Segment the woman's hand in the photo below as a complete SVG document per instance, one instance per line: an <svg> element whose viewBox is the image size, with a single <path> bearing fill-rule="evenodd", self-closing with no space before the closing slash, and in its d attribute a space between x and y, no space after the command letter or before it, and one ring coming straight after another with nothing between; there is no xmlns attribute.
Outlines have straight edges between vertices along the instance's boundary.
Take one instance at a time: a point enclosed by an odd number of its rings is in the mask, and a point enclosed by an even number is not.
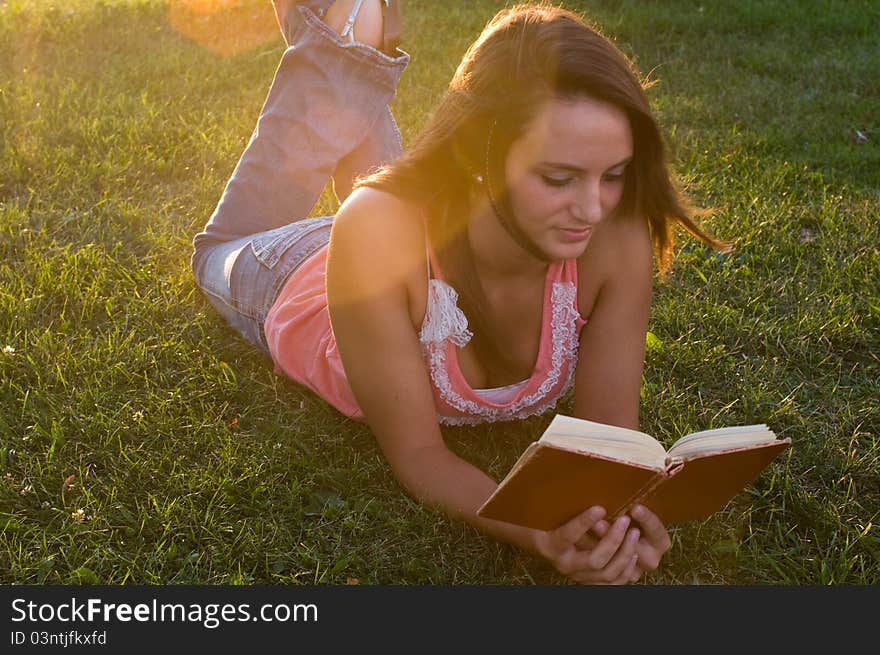
<svg viewBox="0 0 880 655"><path fill-rule="evenodd" d="M663 555L671 548L672 542L666 529L659 517L642 505L635 505L630 512L631 517L640 525L642 535L636 547L638 555L638 568L643 572L656 570Z"/></svg>
<svg viewBox="0 0 880 655"><path fill-rule="evenodd" d="M643 573L657 570L663 555L671 548L671 540L665 527L657 515L641 505L635 505L630 512L631 518L638 523L641 533L635 548L638 557L635 575L630 581L635 582ZM578 542L578 547L584 550L590 550L596 547L609 531L611 526L603 519L595 522L591 528L591 533L585 534Z"/></svg>
<svg viewBox="0 0 880 655"><path fill-rule="evenodd" d="M638 579L640 573L637 567L639 556L637 549L641 533L638 528L629 529L631 520L629 516L623 516L610 525L604 521L605 510L601 507L592 507L557 529L550 531L535 531L535 548L539 554L551 562L557 570L575 582L591 584L625 584ZM604 533L599 539L590 539L589 547L578 546L598 524L604 524Z"/></svg>

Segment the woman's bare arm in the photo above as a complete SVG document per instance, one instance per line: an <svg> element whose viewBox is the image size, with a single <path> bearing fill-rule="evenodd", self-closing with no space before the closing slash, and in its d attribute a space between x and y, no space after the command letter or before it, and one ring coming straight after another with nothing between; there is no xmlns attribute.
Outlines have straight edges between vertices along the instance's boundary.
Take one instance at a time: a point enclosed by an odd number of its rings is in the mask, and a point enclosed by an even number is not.
<svg viewBox="0 0 880 655"><path fill-rule="evenodd" d="M432 390L413 319L423 311L421 299L416 302L422 311L413 312L411 306L421 287L427 288L423 231L418 214L398 200L381 191L366 188L358 190L342 207L334 224L327 264L327 291L332 327L351 388L395 476L409 493L424 504L437 507L499 539L530 547L528 530L478 517L476 511L498 485L489 476L448 450L441 435Z"/></svg>
<svg viewBox="0 0 880 655"><path fill-rule="evenodd" d="M602 281L588 323L582 331L576 377L574 414L578 417L634 429L639 429L640 384L644 365L645 341L650 311L653 272L652 245L645 222L632 220L609 224L605 230L596 235L602 239L591 242L586 257L595 257L578 269L583 276L598 275ZM635 526L630 532L635 535L636 569L629 578L635 582L643 573L657 568L662 557L671 547L670 537L660 519L644 506L638 505L631 513ZM593 535L602 538L609 533L609 525L599 520L593 527ZM588 537L581 543L592 549L595 538Z"/></svg>
<svg viewBox="0 0 880 655"><path fill-rule="evenodd" d="M652 247L647 225L643 221L629 220L603 224L579 262L579 273L582 285L587 278L599 276L602 281L588 321L581 333L578 365L576 370L574 413L577 417L638 430L640 388L651 299L653 270Z"/></svg>

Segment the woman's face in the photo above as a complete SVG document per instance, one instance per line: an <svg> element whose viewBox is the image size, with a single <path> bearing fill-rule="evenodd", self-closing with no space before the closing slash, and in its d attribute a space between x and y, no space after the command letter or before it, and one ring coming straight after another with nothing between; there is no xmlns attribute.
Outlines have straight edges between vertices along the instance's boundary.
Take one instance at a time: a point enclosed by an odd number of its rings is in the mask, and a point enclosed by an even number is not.
<svg viewBox="0 0 880 655"><path fill-rule="evenodd" d="M616 106L586 97L570 99L554 99L548 102L529 125L525 133L512 144L505 163L508 197L515 221L526 236L551 260L575 259L583 253L595 226L608 217L621 201L624 187L624 173L633 153L631 128L625 112Z"/></svg>

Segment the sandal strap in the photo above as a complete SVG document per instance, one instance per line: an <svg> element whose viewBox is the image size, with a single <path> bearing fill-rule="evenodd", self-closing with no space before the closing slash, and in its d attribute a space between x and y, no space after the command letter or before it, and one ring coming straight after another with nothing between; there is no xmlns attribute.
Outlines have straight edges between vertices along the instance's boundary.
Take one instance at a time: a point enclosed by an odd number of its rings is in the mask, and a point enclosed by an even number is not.
<svg viewBox="0 0 880 655"><path fill-rule="evenodd" d="M354 41L354 35L353 28L358 14L362 6L363 0L355 0L355 2L343 28L340 32L340 36L344 38L348 37L350 41Z"/></svg>

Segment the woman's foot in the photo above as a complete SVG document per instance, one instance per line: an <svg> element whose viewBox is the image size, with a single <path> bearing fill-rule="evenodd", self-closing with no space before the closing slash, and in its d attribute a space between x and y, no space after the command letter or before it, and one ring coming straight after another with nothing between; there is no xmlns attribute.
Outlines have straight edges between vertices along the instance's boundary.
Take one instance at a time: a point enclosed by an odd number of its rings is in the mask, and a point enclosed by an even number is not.
<svg viewBox="0 0 880 655"><path fill-rule="evenodd" d="M324 22L344 38L366 44L378 49L383 48L383 0L336 0L328 9L323 18Z"/></svg>
<svg viewBox="0 0 880 655"><path fill-rule="evenodd" d="M363 43L392 54L400 42L402 24L400 14L400 0L336 0L327 10L321 20L344 38ZM288 13L303 0L272 0L277 20L283 31Z"/></svg>

